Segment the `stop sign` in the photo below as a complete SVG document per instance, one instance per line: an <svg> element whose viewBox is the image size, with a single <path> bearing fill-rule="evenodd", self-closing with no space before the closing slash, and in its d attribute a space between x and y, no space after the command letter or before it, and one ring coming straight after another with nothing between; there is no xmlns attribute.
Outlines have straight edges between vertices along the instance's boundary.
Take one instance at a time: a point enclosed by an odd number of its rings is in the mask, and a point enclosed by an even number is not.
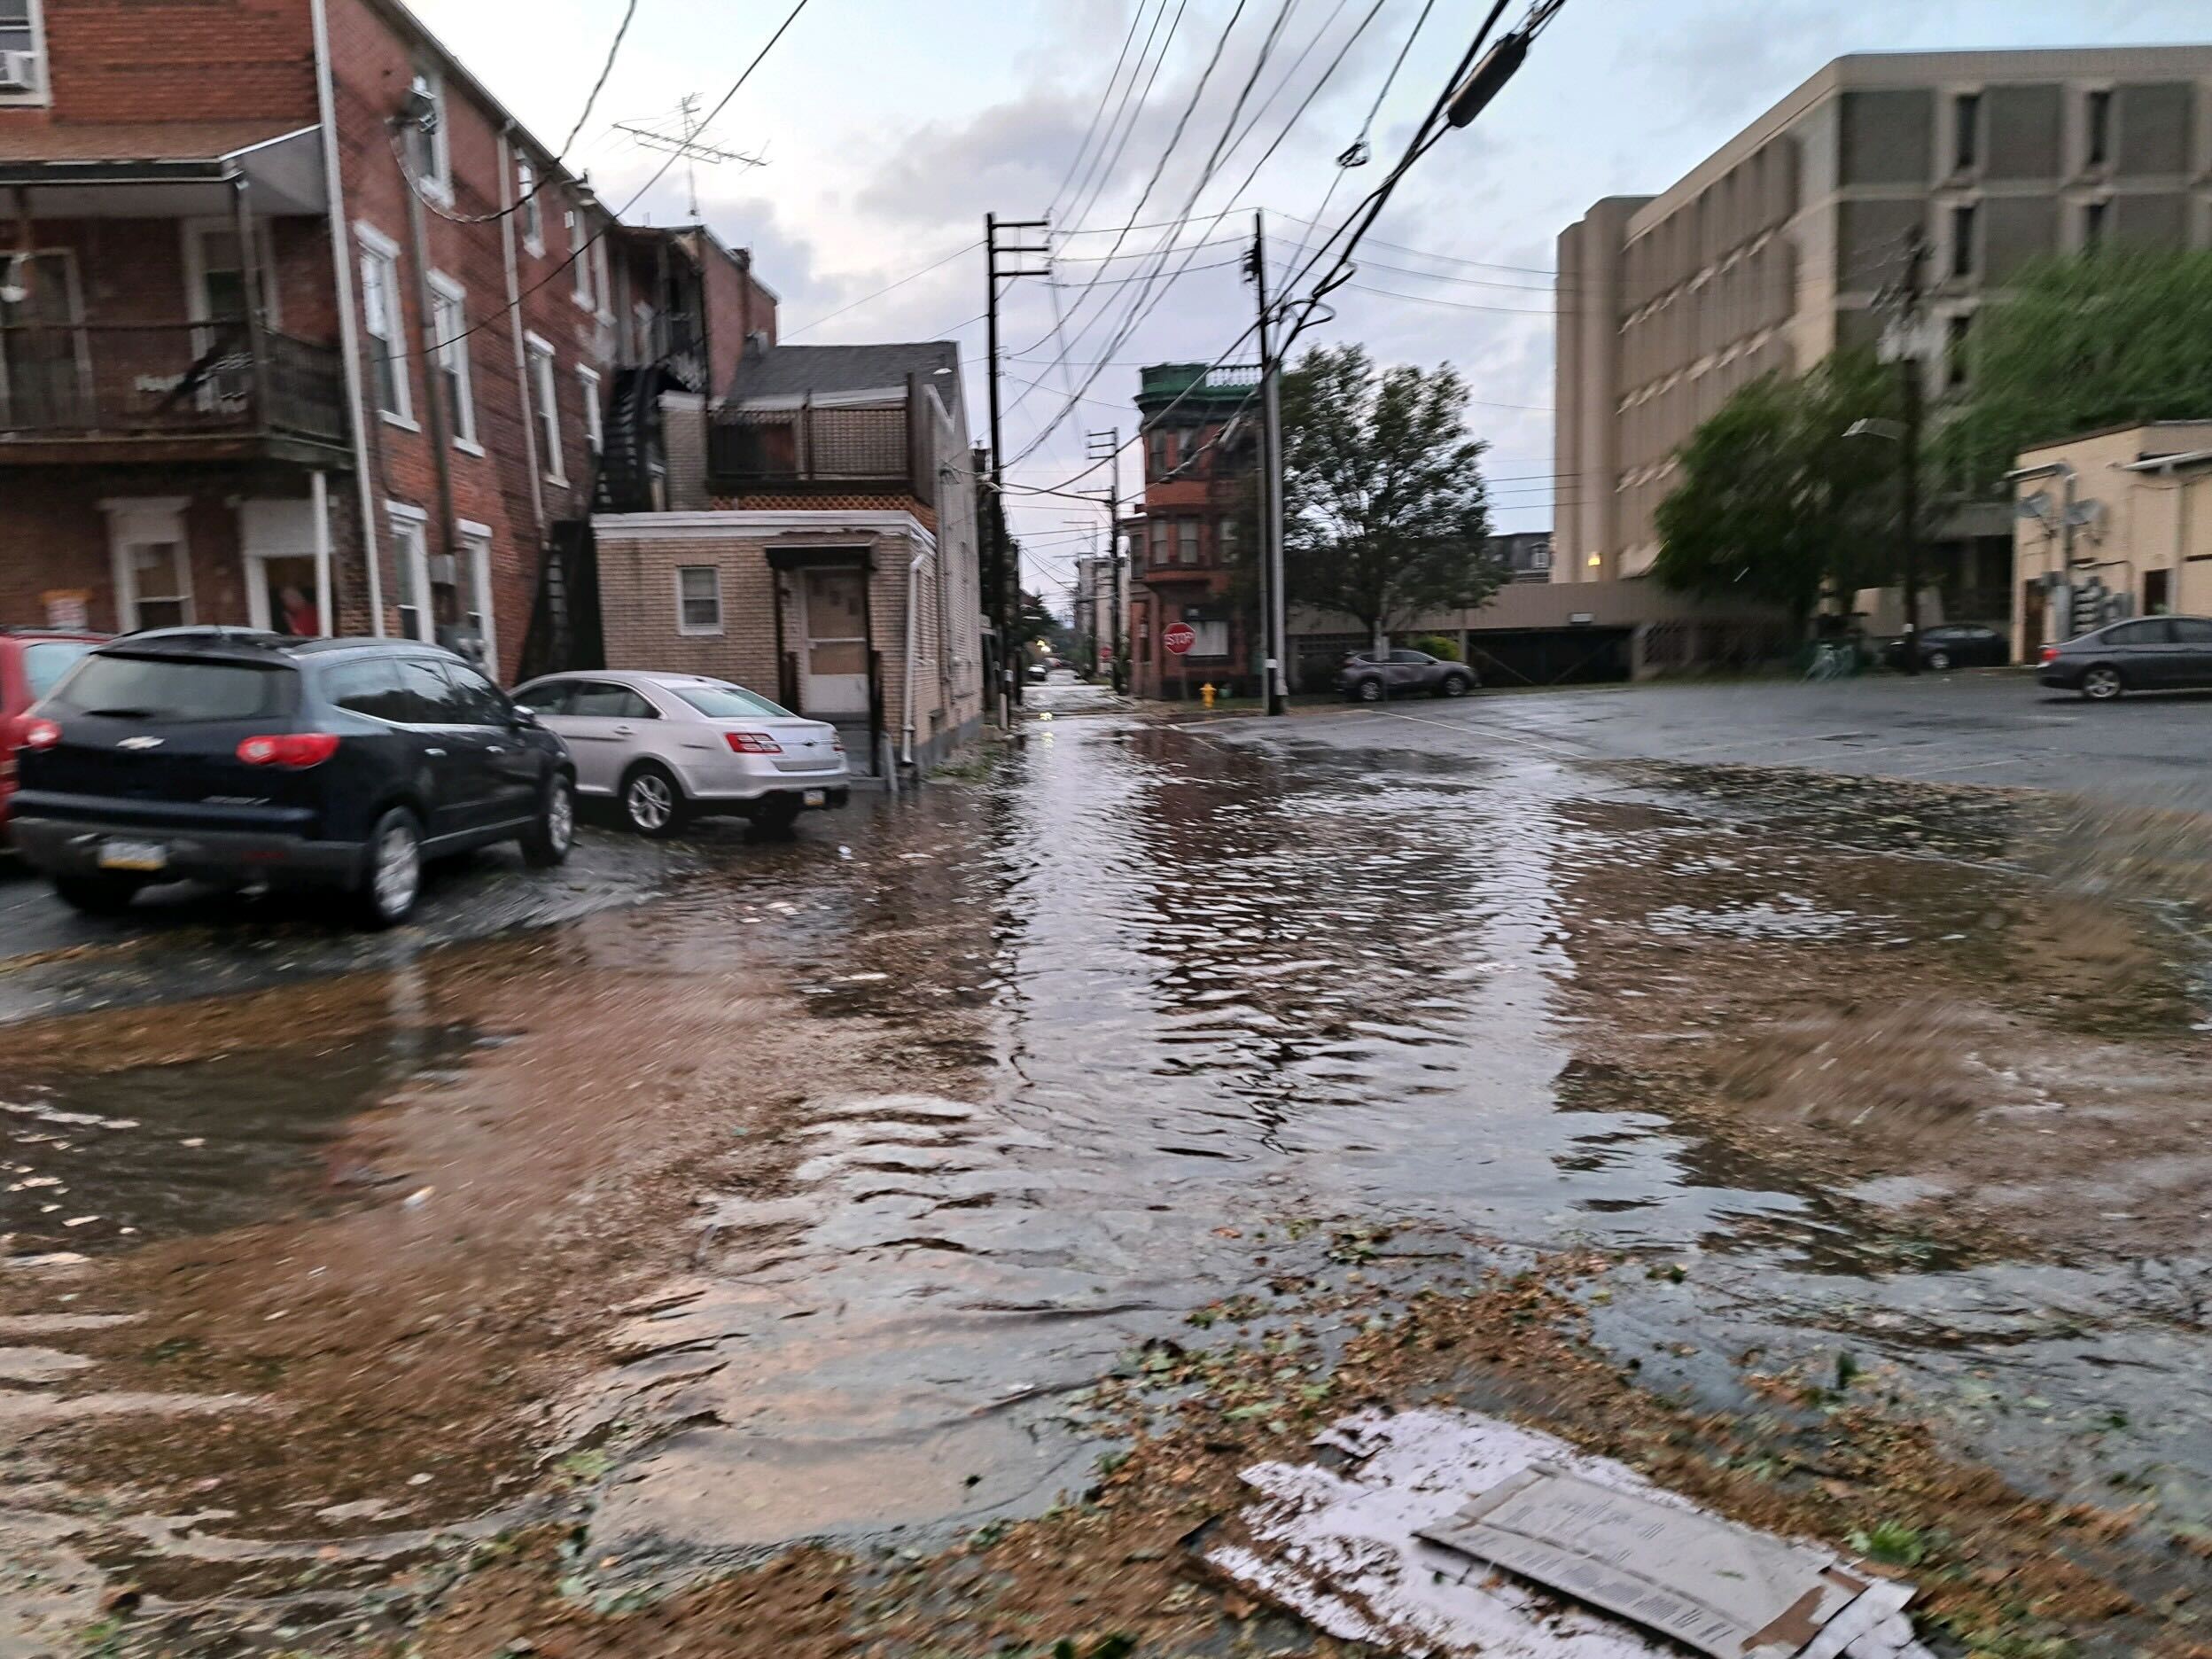
<svg viewBox="0 0 2212 1659"><path fill-rule="evenodd" d="M1180 622L1169 626L1163 633L1162 643L1169 653L1178 656L1185 655L1194 648L1197 637L1195 629L1188 624Z"/></svg>

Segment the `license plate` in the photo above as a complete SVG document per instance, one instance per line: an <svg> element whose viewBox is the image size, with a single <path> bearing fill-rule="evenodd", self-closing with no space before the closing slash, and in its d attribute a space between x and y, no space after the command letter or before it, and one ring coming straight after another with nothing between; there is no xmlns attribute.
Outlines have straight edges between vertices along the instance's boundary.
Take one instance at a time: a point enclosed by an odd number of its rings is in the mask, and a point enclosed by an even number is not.
<svg viewBox="0 0 2212 1659"><path fill-rule="evenodd" d="M804 806L812 808L826 806L827 794L825 791L818 790L811 790L804 792L802 799Z"/></svg>
<svg viewBox="0 0 2212 1659"><path fill-rule="evenodd" d="M107 840L101 845L99 864L104 868L138 871L159 871L167 868L168 857L166 845L157 843L121 840Z"/></svg>

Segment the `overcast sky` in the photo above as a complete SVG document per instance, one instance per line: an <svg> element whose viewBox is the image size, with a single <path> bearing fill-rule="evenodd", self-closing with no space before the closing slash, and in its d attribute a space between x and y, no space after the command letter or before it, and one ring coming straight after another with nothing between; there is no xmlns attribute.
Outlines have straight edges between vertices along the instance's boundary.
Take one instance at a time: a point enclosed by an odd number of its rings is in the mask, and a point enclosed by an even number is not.
<svg viewBox="0 0 2212 1659"><path fill-rule="evenodd" d="M1086 432L1133 425L1137 363L1216 358L1251 321L1252 299L1235 264L1256 206L1268 210L1272 267L1290 268L1308 218L1337 224L1395 157L1489 6L1486 0L813 0L705 136L766 164L701 169L704 216L729 244L751 246L780 299L785 339L811 343L957 339L963 346L971 430L985 433L982 217L1055 218L1059 293L1039 280L1010 284L1005 307L1007 436L1015 483L1059 487L1083 467ZM2193 0L1569 0L1519 77L1475 128L1450 136L1408 175L1362 252L1359 288L1336 295L1336 316L1308 339L1364 341L1381 362L1453 362L1470 382L1501 529L1548 528L1553 510L1551 289L1556 234L1601 196L1661 190L1834 56L1845 51L2161 43L2212 36L2212 5ZM689 217L684 171L615 129L618 120L675 130L681 95L717 102L791 9L791 0L640 0L635 26L572 160L627 216L665 223ZM423 18L545 142L557 143L577 119L627 0L412 0ZM1102 514L1042 495L1016 509L1032 582L1055 599ZM1334 160L1359 134L1426 3L1433 8L1373 123L1374 162L1345 171ZM1198 213L1194 228L1116 233ZM1207 161L1226 133L1230 147L1194 199ZM1173 287L1142 282L1164 255ZM1054 342L1055 297L1066 315L1064 353ZM1125 494L1139 484L1133 451L1120 474Z"/></svg>

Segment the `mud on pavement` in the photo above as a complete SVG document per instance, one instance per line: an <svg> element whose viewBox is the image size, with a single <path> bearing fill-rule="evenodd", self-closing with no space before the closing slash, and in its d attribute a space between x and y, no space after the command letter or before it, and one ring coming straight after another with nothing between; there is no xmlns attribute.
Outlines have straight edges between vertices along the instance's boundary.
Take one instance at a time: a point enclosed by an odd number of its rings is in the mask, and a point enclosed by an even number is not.
<svg viewBox="0 0 2212 1659"><path fill-rule="evenodd" d="M1330 1643L1186 1572L1181 1540L1236 1499L1235 1471L1353 1404L1446 1398L1542 1425L1751 1522L1834 1538L1881 1524L1913 1541L1931 1611L1963 1650L2192 1654L2212 1499L2205 1208L2200 825L2099 824L2004 793L1335 747L1307 721L1288 745L1107 718L1057 721L993 767L783 847L715 847L666 899L510 939L431 946L368 973L0 1031L7 1182L0 1653L1037 1654L1125 1634L1149 1653L1329 1652Z"/></svg>

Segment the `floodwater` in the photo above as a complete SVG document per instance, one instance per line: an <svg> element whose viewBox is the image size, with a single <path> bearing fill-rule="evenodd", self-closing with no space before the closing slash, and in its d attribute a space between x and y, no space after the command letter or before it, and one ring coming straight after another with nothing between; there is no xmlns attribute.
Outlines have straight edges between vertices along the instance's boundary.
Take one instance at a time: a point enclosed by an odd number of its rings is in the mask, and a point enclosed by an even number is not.
<svg viewBox="0 0 2212 1659"><path fill-rule="evenodd" d="M1873 892L1856 908L1815 892L1744 818L1670 831L1706 876L1782 859L1780 877L1720 904L1659 882L1608 916L1588 884L1623 856L1578 811L1592 800L1648 805L1655 792L1524 752L1484 759L1156 728L1112 713L1039 723L992 776L813 822L790 845L713 841L699 873L662 900L565 923L562 972L677 988L738 958L781 977L794 1031L837 1032L866 1061L824 1066L775 1129L780 1180L707 1192L665 1224L693 1236L688 1267L614 1333L610 1359L560 1404L561 1432L605 1449L585 1552L682 1571L803 1538L899 1538L925 1546L1080 1489L1100 1449L1069 1401L1208 1302L1263 1288L1305 1223L1388 1227L1514 1251L1590 1245L1676 1266L1632 1311L1594 1308L1596 1337L1658 1387L1742 1405L1731 1354L1758 1348L1777 1366L1847 1350L2030 1490L2076 1491L2122 1478L2175 1526L2212 1517L2212 1267L2203 1250L1974 1260L1884 1220L1927 1190L1911 1179L1854 1190L1728 1148L1591 1081L1582 1050L1609 1015L1579 993L1594 929L1647 926L1693 985L1708 944L1849 953L1958 928L1958 915ZM482 1053L458 1030L434 1053L371 1041L339 1051L312 1092L252 1055L8 1094L11 1180L58 1179L103 1216L102 1249L127 1242L116 1228L213 1228L264 1211L326 1124L388 1088ZM220 1100L233 1156L220 1157L192 1103ZM160 1156L86 1154L136 1138Z"/></svg>

